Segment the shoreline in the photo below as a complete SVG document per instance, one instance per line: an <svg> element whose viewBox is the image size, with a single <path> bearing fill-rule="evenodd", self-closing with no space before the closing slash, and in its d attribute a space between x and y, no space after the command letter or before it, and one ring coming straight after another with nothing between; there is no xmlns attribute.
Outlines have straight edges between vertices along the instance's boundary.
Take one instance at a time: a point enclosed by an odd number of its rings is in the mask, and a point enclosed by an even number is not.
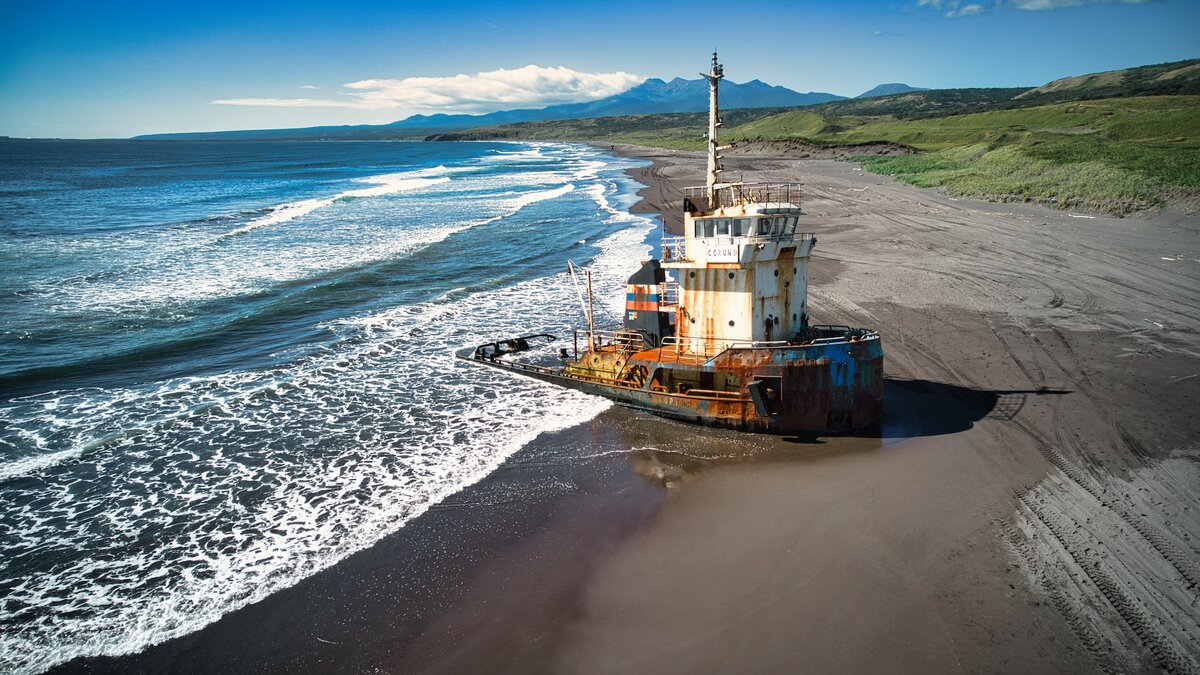
<svg viewBox="0 0 1200 675"><path fill-rule="evenodd" d="M729 169L804 182L809 222L821 237L811 270L810 303L823 320L884 328L888 361L884 429L878 438L824 437L814 441L705 429L613 408L577 427L539 436L494 472L365 551L204 629L130 657L74 661L53 672L277 670L419 672L676 672L880 670L1069 672L1160 668L1164 652L1186 664L1200 631L1173 614L1126 614L1116 605L1148 597L1184 602L1167 558L1128 537L1129 521L1169 539L1162 549L1195 556L1200 540L1198 514L1183 507L1200 495L1196 442L1200 432L1187 407L1200 391L1200 379L1170 379L1200 370L1193 300L1200 298L1200 274L1180 275L1156 253L1171 248L1200 261L1195 239L1152 222L1099 217L1080 221L1043 207L956 200L857 170L850 164L785 158L732 156ZM678 185L702 183L702 155L619 146L609 151L653 162L628 174L645 185L634 213L662 213L666 228L679 227ZM1115 501L1128 500L1145 516L1117 513L1083 488L1090 474ZM1096 584L1078 583L1096 569L1113 578L1118 595L1097 597ZM1163 329L1137 332L1148 298ZM1062 537L1048 524L1083 527L1089 539ZM1159 632L1150 645L1127 626L1137 620ZM1157 297L1149 290L1173 283L1178 297ZM1140 487L1157 498L1157 506L1136 495ZM1135 560L1155 561L1148 574ZM1175 481L1154 472L1170 467Z"/></svg>

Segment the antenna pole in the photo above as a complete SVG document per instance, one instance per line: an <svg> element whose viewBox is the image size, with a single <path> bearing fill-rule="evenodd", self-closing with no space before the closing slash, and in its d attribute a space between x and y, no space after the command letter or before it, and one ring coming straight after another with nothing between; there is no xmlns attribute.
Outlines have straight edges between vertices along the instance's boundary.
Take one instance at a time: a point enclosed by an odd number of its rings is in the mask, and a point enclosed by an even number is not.
<svg viewBox="0 0 1200 675"><path fill-rule="evenodd" d="M718 113L718 83L723 77L723 66L718 63L717 54L714 49L709 74L700 73L708 80L710 87L708 150L707 193L708 210L712 210L720 206L717 202L718 194L714 188L719 179L719 175L721 171L718 152L718 128L720 124Z"/></svg>
<svg viewBox="0 0 1200 675"><path fill-rule="evenodd" d="M593 297L592 286L592 274L590 268L586 272L588 296L588 308L587 317L589 328L589 350L594 350L595 346L594 331L595 333L594 322Z"/></svg>
<svg viewBox="0 0 1200 675"><path fill-rule="evenodd" d="M582 310L584 311L588 326L588 350L594 349L594 327L592 294L591 273L590 269L585 271L587 286L587 301L585 304L577 274L578 268L572 261L568 259L568 268L571 279L577 293ZM576 344L577 342L577 332L576 334Z"/></svg>

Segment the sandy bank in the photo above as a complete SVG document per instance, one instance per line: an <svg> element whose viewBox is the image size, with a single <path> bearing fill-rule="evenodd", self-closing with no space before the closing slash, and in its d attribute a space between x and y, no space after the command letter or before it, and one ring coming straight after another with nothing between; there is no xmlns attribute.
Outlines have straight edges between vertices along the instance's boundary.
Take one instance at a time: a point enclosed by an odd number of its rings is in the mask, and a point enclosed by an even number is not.
<svg viewBox="0 0 1200 675"><path fill-rule="evenodd" d="M556 655L561 670L586 672L861 671L1193 671L1200 662L1200 469L1200 427L1191 412L1200 390L1200 224L1191 218L1119 219L946 197L862 172L850 164L779 157L731 156L725 176L804 182L809 225L820 239L812 265L811 305L818 320L876 327L884 334L889 376L886 439L835 439L836 451L814 458L748 462L689 460L687 475L658 517L599 566L588 586L584 610ZM703 159L693 154L623 147L655 164L633 175L647 184L645 208L667 214L667 227L678 230L679 187L702 183ZM701 457L736 442L752 455L770 457L788 440L757 436L748 441L715 434L685 454Z"/></svg>

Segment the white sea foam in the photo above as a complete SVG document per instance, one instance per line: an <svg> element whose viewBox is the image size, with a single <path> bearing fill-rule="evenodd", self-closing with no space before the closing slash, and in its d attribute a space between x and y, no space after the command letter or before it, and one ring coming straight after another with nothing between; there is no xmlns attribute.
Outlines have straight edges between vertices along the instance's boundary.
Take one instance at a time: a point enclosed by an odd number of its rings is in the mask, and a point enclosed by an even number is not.
<svg viewBox="0 0 1200 675"><path fill-rule="evenodd" d="M48 468L78 457L82 453L82 448L69 448L64 450L42 453L7 462L0 464L0 483L16 477L33 474Z"/></svg>
<svg viewBox="0 0 1200 675"><path fill-rule="evenodd" d="M510 162L526 160L535 161L539 161L545 158L542 147L535 145L534 147L525 149L510 151L497 150L482 159L485 162Z"/></svg>
<svg viewBox="0 0 1200 675"><path fill-rule="evenodd" d="M569 183L560 187L542 191L533 192L521 195L515 198L510 204L519 209L534 203L556 198L564 195L574 190L575 186Z"/></svg>
<svg viewBox="0 0 1200 675"><path fill-rule="evenodd" d="M260 227L283 223L305 215L317 209L332 204L336 198L327 198L323 199L309 199L285 204L272 208L267 215L262 216L228 232L226 236L234 236L247 233Z"/></svg>
<svg viewBox="0 0 1200 675"><path fill-rule="evenodd" d="M125 654L188 633L333 564L393 532L437 502L479 480L540 433L579 424L609 406L605 400L455 360L454 349L517 333L542 331L561 334L581 321L580 309L564 272L499 289L465 295L454 290L438 300L325 323L336 339L324 350L271 368L180 379L138 387L61 391L12 401L0 409L0 446L36 447L43 456L0 466L0 477L37 476L36 488L10 484L2 495L6 529L0 539L0 580L7 590L0 602L0 671L36 672L80 656ZM599 305L620 312L628 266L648 252L644 241L652 220L613 212L607 218L625 217L630 226L594 242L601 252L591 264ZM498 211L467 222L478 222L574 191L574 182L489 201ZM14 579L12 571L32 564L47 546L93 552ZM608 192L587 186L584 192L600 199Z"/></svg>
<svg viewBox="0 0 1200 675"><path fill-rule="evenodd" d="M387 174L357 179L359 182L370 183L375 187L348 190L331 197L319 199L308 199L285 204L272 208L268 214L253 220L229 232L227 236L241 235L266 226L279 224L293 220L344 199L376 197L417 189L451 181L449 177L416 177L412 175L426 172L418 172ZM445 167L439 167L444 173Z"/></svg>
<svg viewBox="0 0 1200 675"><path fill-rule="evenodd" d="M579 167L573 171L573 178L577 180L582 180L595 178L601 170L607 166L606 162L595 160L585 160L579 162Z"/></svg>
<svg viewBox="0 0 1200 675"><path fill-rule="evenodd" d="M280 206L270 212L212 240L165 248L158 256L97 280L89 277L59 280L42 286L37 291L50 301L50 310L93 313L106 310L123 314L141 311L160 311L163 306L184 306L209 299L256 293L269 286L324 272L412 254L451 235L510 216L530 204L563 196L576 188L572 183L563 184L568 173L563 170L513 173L498 177L481 176L463 180L457 190L444 174L475 172L475 167L438 168L365 178L373 187L345 191L331 198L303 200ZM378 204L351 210L330 223L293 232L273 246L272 255L264 258L260 242L238 242L239 236L267 226L292 222L341 200L402 194L409 196L384 214L391 218L400 210L410 210L413 221L427 209L428 217L400 226L381 224L372 215L390 207ZM448 216L444 203L455 198L472 207ZM446 200L428 199L425 192L412 192L441 184ZM511 190L511 196L496 198L494 190Z"/></svg>
<svg viewBox="0 0 1200 675"><path fill-rule="evenodd" d="M374 259L416 250L443 240L452 234L514 216L529 205L563 196L574 190L574 185L569 184L556 188L519 194L501 201L501 210L497 216L458 223L452 226L425 228L414 233L401 242L393 242L394 247L385 248L379 245L366 245L358 252L366 259ZM94 429L91 433L82 433L73 438L73 447L39 454L25 458L0 464L0 481L34 474L42 470L77 459L86 453L109 444L145 432L142 428L123 428L119 431L109 431L107 425L83 426L76 423L72 426L77 430ZM119 408L128 413L133 395L108 400L101 408ZM173 423L178 416L190 415L196 411L181 409L166 417L154 417L157 423ZM100 409L88 410L88 417L100 421L105 419ZM210 291L214 287L206 284L192 287L191 292ZM342 264L356 260L351 252L339 257ZM281 258L277 256L269 262L276 265L280 264ZM235 394L241 396L254 392L248 391ZM40 449L45 446L39 442L35 445ZM278 386L279 382L271 382L271 387ZM61 422L60 418L53 418L53 422ZM137 414L158 415L148 412ZM210 402L206 401L201 406L207 406Z"/></svg>

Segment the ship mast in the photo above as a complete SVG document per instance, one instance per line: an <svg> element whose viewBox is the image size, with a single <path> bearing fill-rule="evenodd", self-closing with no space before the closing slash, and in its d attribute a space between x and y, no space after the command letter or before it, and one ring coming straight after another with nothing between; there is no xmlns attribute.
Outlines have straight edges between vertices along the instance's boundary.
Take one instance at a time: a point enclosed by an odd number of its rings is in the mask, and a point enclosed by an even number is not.
<svg viewBox="0 0 1200 675"><path fill-rule="evenodd" d="M708 80L710 87L709 126L708 140L707 207L710 211L720 207L716 202L718 194L714 188L718 180L721 169L719 163L717 130L721 123L718 116L718 83L723 77L723 67L718 63L716 50L714 50L709 74L700 73Z"/></svg>

